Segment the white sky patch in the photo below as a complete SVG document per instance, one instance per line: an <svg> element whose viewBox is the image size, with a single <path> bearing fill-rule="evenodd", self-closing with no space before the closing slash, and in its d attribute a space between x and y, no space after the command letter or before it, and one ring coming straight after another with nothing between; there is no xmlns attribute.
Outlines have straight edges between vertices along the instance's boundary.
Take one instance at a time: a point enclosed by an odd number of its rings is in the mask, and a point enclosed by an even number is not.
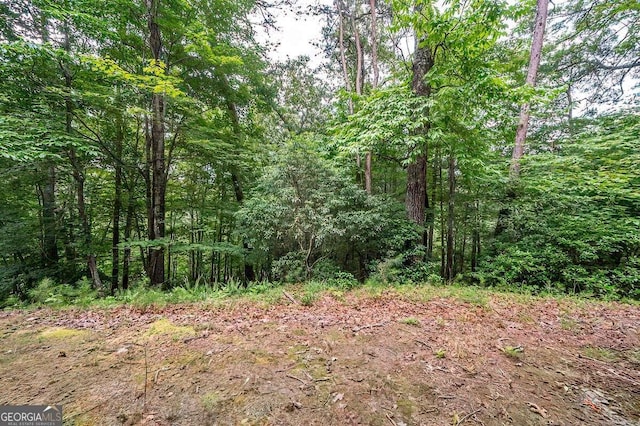
<svg viewBox="0 0 640 426"><path fill-rule="evenodd" d="M278 31L271 30L267 33L261 28L258 32L258 40L267 42L273 46L269 56L274 60L281 61L303 55L310 56L312 66L318 66L324 59L321 51L311 43L320 40L324 20L323 16L313 16L306 13L309 7L318 3L328 5L332 4L331 0L299 0L294 10L279 11L275 15L277 20L276 25L279 29Z"/></svg>

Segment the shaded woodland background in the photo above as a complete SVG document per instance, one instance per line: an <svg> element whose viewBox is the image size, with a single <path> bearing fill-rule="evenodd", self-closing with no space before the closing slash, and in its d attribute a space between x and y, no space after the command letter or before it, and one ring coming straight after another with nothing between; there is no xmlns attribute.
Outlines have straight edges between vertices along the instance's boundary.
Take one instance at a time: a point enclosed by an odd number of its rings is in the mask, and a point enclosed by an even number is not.
<svg viewBox="0 0 640 426"><path fill-rule="evenodd" d="M550 6L537 82L526 82L536 12L545 0L510 3L496 0L453 0L437 5L431 0L357 2L341 0L306 11L326 23L319 41L326 59L316 68L306 56L274 63L257 32L274 29L275 14L293 7L289 0L158 0L19 0L0 3L0 302L6 306L44 294L56 286L115 294L134 286L173 287L248 285L257 282L341 281L353 285L368 279L383 282L461 282L531 291L578 292L613 298L640 298L640 117L638 107L640 8L636 0L569 0ZM530 105L531 117L522 158L511 160L522 105ZM410 53L400 46L416 44Z"/></svg>

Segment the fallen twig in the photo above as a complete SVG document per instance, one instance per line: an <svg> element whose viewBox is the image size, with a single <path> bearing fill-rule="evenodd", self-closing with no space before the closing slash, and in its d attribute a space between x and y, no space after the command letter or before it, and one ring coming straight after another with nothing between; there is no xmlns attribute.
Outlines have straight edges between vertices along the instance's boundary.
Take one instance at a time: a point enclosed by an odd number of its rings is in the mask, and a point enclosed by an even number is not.
<svg viewBox="0 0 640 426"><path fill-rule="evenodd" d="M385 414L387 418L391 423L393 426L397 426L396 422L394 421L388 413L385 413Z"/></svg>
<svg viewBox="0 0 640 426"><path fill-rule="evenodd" d="M154 383L157 383L158 381L158 377L160 372L169 370L171 368L166 366L159 369L155 372L154 381Z"/></svg>
<svg viewBox="0 0 640 426"><path fill-rule="evenodd" d="M284 296L288 298L292 303L297 304L298 304L298 302L292 295L287 292L283 290L283 292Z"/></svg>
<svg viewBox="0 0 640 426"><path fill-rule="evenodd" d="M374 324L370 324L358 327L351 328L354 333L362 330L371 328L382 327L388 324L390 322L386 321L388 322L383 322Z"/></svg>
<svg viewBox="0 0 640 426"><path fill-rule="evenodd" d="M531 402L526 402L526 403L529 407L531 411L536 413L540 415L544 418L547 418L547 413L546 409L540 407L536 404Z"/></svg>
<svg viewBox="0 0 640 426"><path fill-rule="evenodd" d="M304 385L306 386L307 384L307 382L302 379L299 378L290 374L287 374L286 377L294 379L299 381Z"/></svg>
<svg viewBox="0 0 640 426"><path fill-rule="evenodd" d="M431 348L431 346L427 343L423 341L418 339L414 339L414 341L428 348Z"/></svg>
<svg viewBox="0 0 640 426"><path fill-rule="evenodd" d="M482 407L481 407L477 409L476 410L469 413L456 422L456 426L458 426L465 422L468 419L482 410Z"/></svg>
<svg viewBox="0 0 640 426"><path fill-rule="evenodd" d="M207 333L205 334L203 334L196 336L189 337L182 340L183 343L188 343L194 340L196 340L208 337L210 335Z"/></svg>

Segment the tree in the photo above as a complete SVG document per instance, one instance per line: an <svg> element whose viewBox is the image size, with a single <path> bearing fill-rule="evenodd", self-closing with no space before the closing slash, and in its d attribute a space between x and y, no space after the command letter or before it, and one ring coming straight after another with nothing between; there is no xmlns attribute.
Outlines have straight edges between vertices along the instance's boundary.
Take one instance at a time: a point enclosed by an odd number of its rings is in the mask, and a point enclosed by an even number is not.
<svg viewBox="0 0 640 426"><path fill-rule="evenodd" d="M548 0L537 0L536 16L534 27L528 71L526 81L526 85L533 88L536 84L536 79L541 59L544 35L548 12ZM511 173L514 178L518 178L520 170L520 160L524 153L524 146L529 122L530 108L529 103L524 103L521 108L519 121L516 133L515 142L512 158Z"/></svg>

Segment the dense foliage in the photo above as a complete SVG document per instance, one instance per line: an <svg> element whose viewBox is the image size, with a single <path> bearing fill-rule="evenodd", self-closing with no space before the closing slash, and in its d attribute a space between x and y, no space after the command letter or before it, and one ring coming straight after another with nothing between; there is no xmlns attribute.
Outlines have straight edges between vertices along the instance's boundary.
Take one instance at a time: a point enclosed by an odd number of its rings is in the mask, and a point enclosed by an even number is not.
<svg viewBox="0 0 640 426"><path fill-rule="evenodd" d="M640 13L636 2L572 0L550 10L537 89L525 82L535 2L410 0L358 2L341 0L313 7L314 18L326 23L319 42L326 57L319 67L307 56L274 63L259 35L287 5L287 1L161 0L76 1L22 0L0 5L0 257L0 304L46 300L51 294L94 297L126 292L136 285L160 289L259 286L258 282L325 280L400 282L465 282L531 291L579 292L600 297L640 298L640 113L638 107L639 72L637 24ZM521 104L531 108L531 123L518 176L508 173Z"/></svg>
<svg viewBox="0 0 640 426"><path fill-rule="evenodd" d="M585 291L601 296L621 296L640 297L640 232L640 191L640 153L638 149L640 129L640 115L621 115L604 118L595 122L591 119L575 123L574 135L564 142L559 152L531 156L525 166L519 196L512 205L514 212L510 217L507 228L493 244L477 276L482 282L507 286L514 285L574 292Z"/></svg>

